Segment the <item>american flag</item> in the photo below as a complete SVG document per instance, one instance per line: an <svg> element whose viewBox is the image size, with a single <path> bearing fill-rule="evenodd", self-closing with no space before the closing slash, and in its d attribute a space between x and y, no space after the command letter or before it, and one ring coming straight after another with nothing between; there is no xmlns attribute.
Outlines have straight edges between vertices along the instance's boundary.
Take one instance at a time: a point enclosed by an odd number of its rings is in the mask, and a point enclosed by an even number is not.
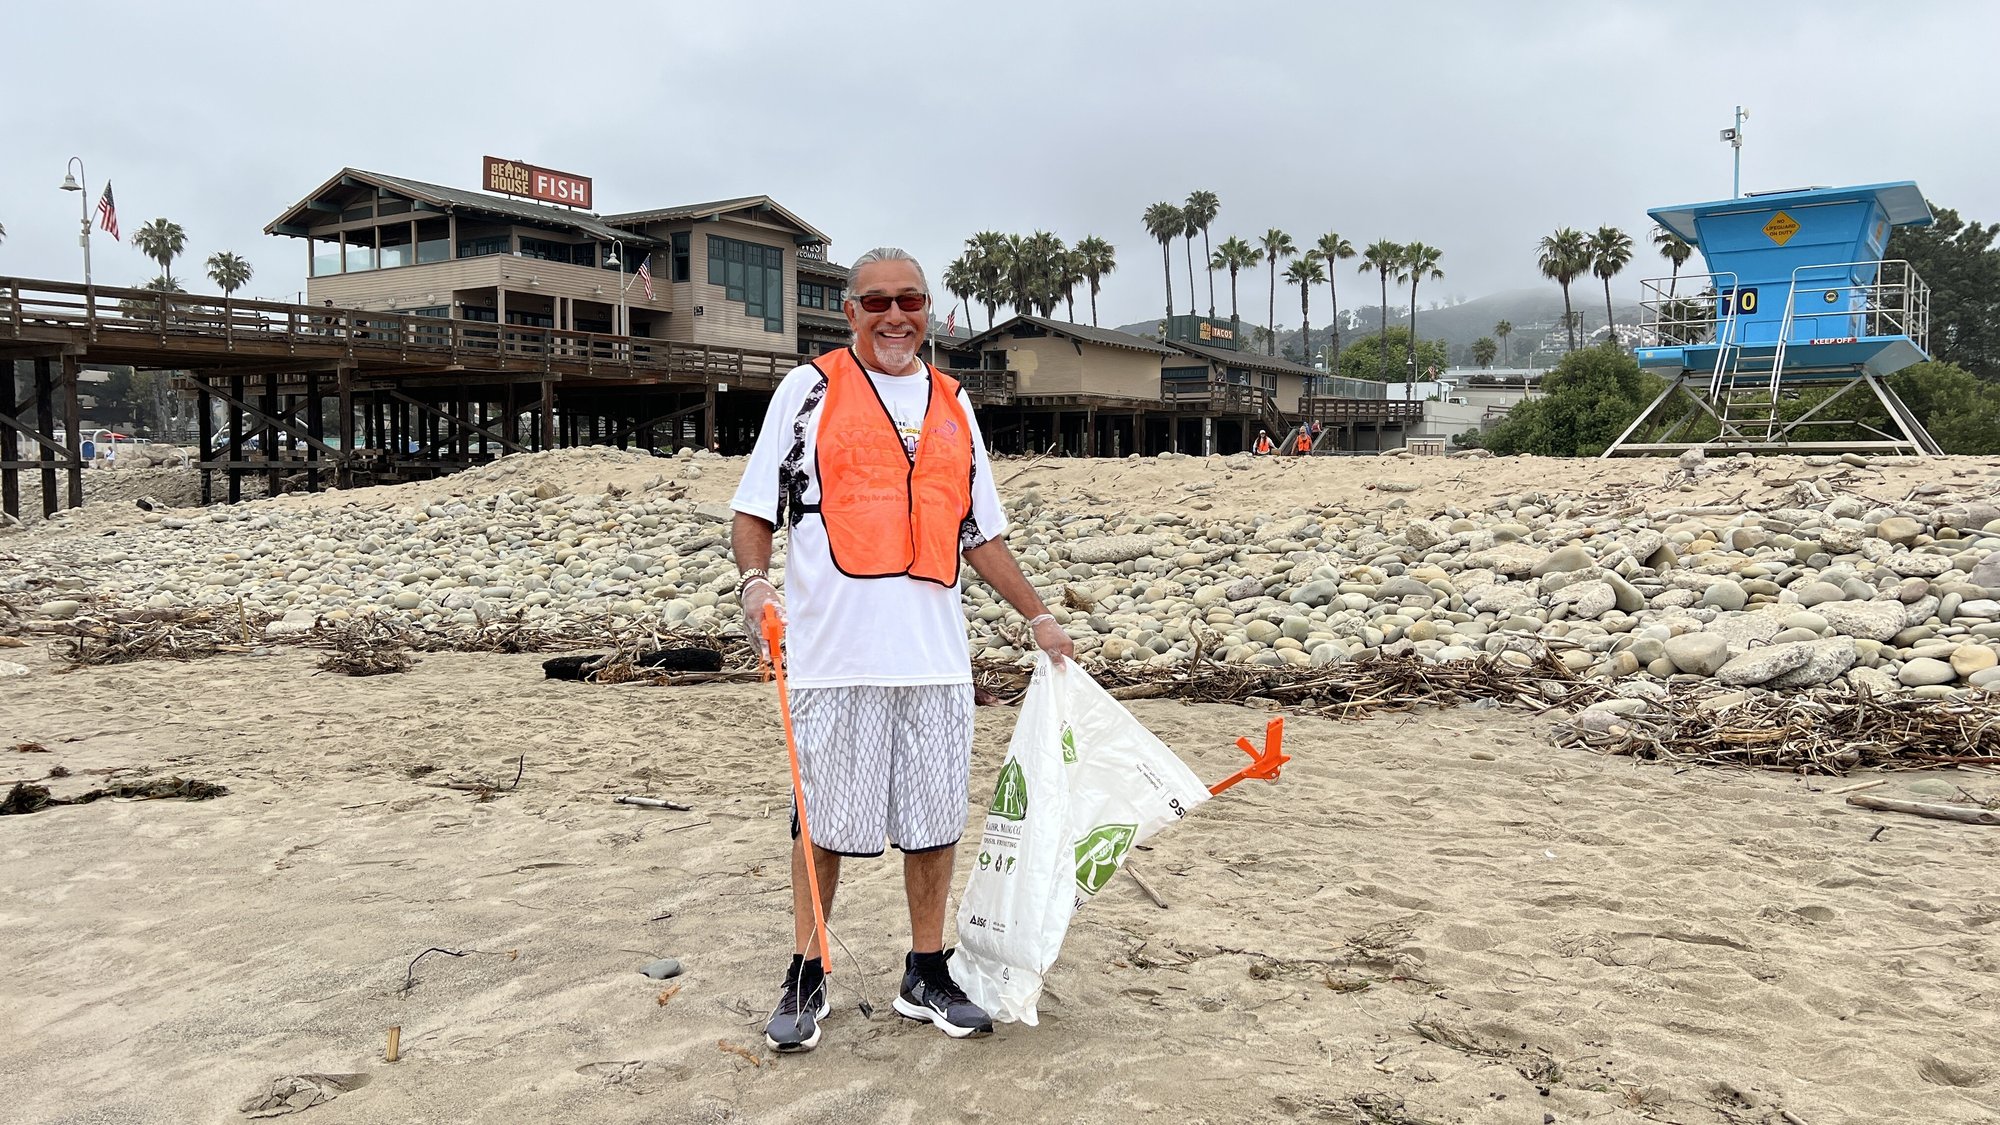
<svg viewBox="0 0 2000 1125"><path fill-rule="evenodd" d="M97 209L99 216L99 226L117 240L122 241L117 218L111 183L107 181Z"/></svg>
<svg viewBox="0 0 2000 1125"><path fill-rule="evenodd" d="M638 278L643 284L648 301L656 299L652 285L652 277L649 266L650 260L650 253L642 261L636 272Z"/></svg>
<svg viewBox="0 0 2000 1125"><path fill-rule="evenodd" d="M954 334L955 328L956 305L954 305L948 314L945 324L945 335L950 336Z"/></svg>

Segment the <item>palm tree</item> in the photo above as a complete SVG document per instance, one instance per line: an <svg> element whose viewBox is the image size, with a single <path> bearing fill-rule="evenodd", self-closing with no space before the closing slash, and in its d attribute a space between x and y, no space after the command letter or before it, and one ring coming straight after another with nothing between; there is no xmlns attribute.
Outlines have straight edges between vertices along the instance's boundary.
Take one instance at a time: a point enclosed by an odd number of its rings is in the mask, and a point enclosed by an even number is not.
<svg viewBox="0 0 2000 1125"><path fill-rule="evenodd" d="M1231 236L1215 248L1210 260L1210 270L1226 270L1229 275L1232 316L1232 329L1239 324L1237 283L1239 271L1257 265L1262 259L1262 252L1239 237Z"/></svg>
<svg viewBox="0 0 2000 1125"><path fill-rule="evenodd" d="M1328 370L1333 371L1337 364L1340 344L1341 320L1338 307L1337 286L1337 270L1340 261L1354 258L1357 252L1350 242L1336 233L1330 233L1321 236L1315 247L1325 262L1327 279L1330 287L1331 322Z"/></svg>
<svg viewBox="0 0 2000 1125"><path fill-rule="evenodd" d="M978 290L978 278L971 252L968 251L950 263L943 272L942 283L947 291L958 301L967 303L968 313L968 328L971 328L970 302Z"/></svg>
<svg viewBox="0 0 2000 1125"><path fill-rule="evenodd" d="M0 224L0 243L4 243L6 232L4 224Z"/></svg>
<svg viewBox="0 0 2000 1125"><path fill-rule="evenodd" d="M1378 272L1381 284L1380 328L1379 345L1381 368L1381 381L1388 382L1388 356L1386 338L1386 322L1387 306L1386 289L1389 273L1393 270L1399 270L1404 250L1398 243L1384 239L1371 244L1360 256L1359 272Z"/></svg>
<svg viewBox="0 0 2000 1125"><path fill-rule="evenodd" d="M233 292L247 284L254 272L250 264L240 256L232 252L222 251L210 256L206 262L208 275L223 291L226 298L232 296Z"/></svg>
<svg viewBox="0 0 2000 1125"><path fill-rule="evenodd" d="M1204 261L1212 261L1209 244L1209 228L1219 212L1219 200L1215 193L1204 190L1190 192L1185 209L1190 225L1201 232L1204 243ZM1208 314L1211 318L1215 316L1213 279L1214 267L1212 263L1208 269L1209 291L1209 305Z"/></svg>
<svg viewBox="0 0 2000 1125"><path fill-rule="evenodd" d="M1558 282L1562 289L1565 307L1564 322L1568 332L1569 346L1572 351L1576 348L1575 320L1571 313L1570 284L1589 268L1591 259L1586 238L1578 229L1564 227L1541 239L1538 245L1538 268L1543 275Z"/></svg>
<svg viewBox="0 0 2000 1125"><path fill-rule="evenodd" d="M1592 271L1604 284L1607 312L1607 343L1614 348L1618 346L1612 309L1609 281L1630 262L1633 251L1633 241L1626 233L1615 227L1601 226L1590 239L1589 244Z"/></svg>
<svg viewBox="0 0 2000 1125"><path fill-rule="evenodd" d="M1161 244L1166 282L1166 316L1170 319L1173 314L1173 304L1171 280L1170 244L1173 239L1180 236L1185 228L1185 212L1170 202L1159 202L1147 208L1141 217L1147 232Z"/></svg>
<svg viewBox="0 0 2000 1125"><path fill-rule="evenodd" d="M1115 248L1103 239L1093 235L1080 239L1075 248L1079 258L1079 266L1083 279L1089 283L1093 327L1098 324L1097 301L1102 278L1115 270Z"/></svg>
<svg viewBox="0 0 2000 1125"><path fill-rule="evenodd" d="M1513 327L1510 321L1503 319L1495 323L1492 334L1498 337L1502 350L1503 364L1511 366L1510 354L1507 350L1509 337L1513 331Z"/></svg>
<svg viewBox="0 0 2000 1125"><path fill-rule="evenodd" d="M1062 254L1056 274L1056 281L1067 309L1067 318L1072 323L1076 322L1074 306L1074 289L1085 281L1083 253L1078 249L1072 248Z"/></svg>
<svg viewBox="0 0 2000 1125"><path fill-rule="evenodd" d="M1063 240L1050 232L1036 231L1027 241L1029 287L1028 298L1040 316L1051 319L1056 306L1063 298L1063 278L1069 252Z"/></svg>
<svg viewBox="0 0 2000 1125"><path fill-rule="evenodd" d="M1327 278L1321 266L1321 258L1317 249L1309 249L1286 269L1287 282L1300 286L1302 319L1302 350L1307 367L1312 365L1311 360L1309 308L1310 285L1324 282Z"/></svg>
<svg viewBox="0 0 2000 1125"><path fill-rule="evenodd" d="M1267 338L1267 354L1275 356L1275 289L1281 260L1297 253L1296 246L1289 235L1274 226L1260 240L1259 249L1270 270L1271 277L1267 321L1271 330Z"/></svg>
<svg viewBox="0 0 2000 1125"><path fill-rule="evenodd" d="M186 239L185 232L179 225L161 217L141 226L134 234L133 245L143 253L161 264L164 278L171 279L171 261L184 251Z"/></svg>
<svg viewBox="0 0 2000 1125"><path fill-rule="evenodd" d="M1490 367L1498 349L1493 339L1487 336L1483 336L1474 341L1471 347L1471 354L1475 363L1482 368Z"/></svg>
<svg viewBox="0 0 2000 1125"><path fill-rule="evenodd" d="M993 325L998 305L1005 301L1005 280L1007 273L1007 248L1006 237L998 232L989 230L977 233L966 240L967 253L977 282L975 297L988 309L989 330Z"/></svg>
<svg viewBox="0 0 2000 1125"><path fill-rule="evenodd" d="M1662 226L1654 226L1652 234L1652 246L1671 263L1669 300L1676 296L1678 271L1690 259L1694 248L1678 235Z"/></svg>
<svg viewBox="0 0 2000 1125"><path fill-rule="evenodd" d="M1200 229L1193 211L1184 206L1181 210L1182 220L1182 235L1184 239L1189 280L1188 291L1190 300L1189 317L1196 315L1196 303L1195 284L1193 278L1192 239Z"/></svg>
<svg viewBox="0 0 2000 1125"><path fill-rule="evenodd" d="M1399 270L1399 278L1408 281L1411 286L1411 310L1409 332L1409 343L1406 364L1406 385L1410 387L1412 395L1416 372L1417 314L1418 306L1417 297L1418 285L1425 280L1440 280L1445 276L1438 265L1442 251L1419 242L1413 242L1403 247L1403 260Z"/></svg>

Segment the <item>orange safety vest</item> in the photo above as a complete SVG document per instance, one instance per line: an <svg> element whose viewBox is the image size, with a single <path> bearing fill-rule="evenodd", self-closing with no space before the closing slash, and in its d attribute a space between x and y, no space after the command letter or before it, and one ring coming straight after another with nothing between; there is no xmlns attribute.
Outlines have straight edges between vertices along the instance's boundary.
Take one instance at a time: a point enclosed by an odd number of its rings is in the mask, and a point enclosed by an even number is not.
<svg viewBox="0 0 2000 1125"><path fill-rule="evenodd" d="M822 517L834 566L847 577L866 579L903 576L955 587L960 573L960 527L971 511L971 482L974 457L969 420L960 402L958 382L927 364L929 396L916 456L907 455L894 422L852 348L844 348L821 356L813 363L828 379L820 416L815 456L820 490L819 504L805 507Z"/></svg>
<svg viewBox="0 0 2000 1125"><path fill-rule="evenodd" d="M1260 436L1253 445L1253 452L1260 454L1267 454L1272 452L1273 445L1268 436Z"/></svg>
<svg viewBox="0 0 2000 1125"><path fill-rule="evenodd" d="M1300 454L1305 454L1310 452L1311 448L1311 440L1308 434L1302 429L1298 435L1295 445L1296 452Z"/></svg>

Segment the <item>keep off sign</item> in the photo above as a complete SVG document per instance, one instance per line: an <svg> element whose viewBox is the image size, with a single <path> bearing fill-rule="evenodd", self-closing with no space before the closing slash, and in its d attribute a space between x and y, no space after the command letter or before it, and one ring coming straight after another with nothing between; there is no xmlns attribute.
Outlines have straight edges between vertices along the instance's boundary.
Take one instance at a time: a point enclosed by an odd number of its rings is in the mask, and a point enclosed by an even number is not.
<svg viewBox="0 0 2000 1125"><path fill-rule="evenodd" d="M483 159L482 182L486 191L509 195L522 196L549 203L586 209L591 207L592 181L587 178L494 157L488 156Z"/></svg>

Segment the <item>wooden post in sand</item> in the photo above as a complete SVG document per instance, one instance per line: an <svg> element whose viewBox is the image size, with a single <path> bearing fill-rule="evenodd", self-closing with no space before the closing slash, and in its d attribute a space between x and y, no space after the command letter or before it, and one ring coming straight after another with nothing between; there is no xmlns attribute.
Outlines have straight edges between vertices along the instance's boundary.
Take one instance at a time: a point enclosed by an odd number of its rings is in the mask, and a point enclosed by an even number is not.
<svg viewBox="0 0 2000 1125"><path fill-rule="evenodd" d="M400 1026L393 1026L388 1029L387 1047L385 1054L385 1061L392 1063L397 1062L399 1058L400 1032Z"/></svg>

